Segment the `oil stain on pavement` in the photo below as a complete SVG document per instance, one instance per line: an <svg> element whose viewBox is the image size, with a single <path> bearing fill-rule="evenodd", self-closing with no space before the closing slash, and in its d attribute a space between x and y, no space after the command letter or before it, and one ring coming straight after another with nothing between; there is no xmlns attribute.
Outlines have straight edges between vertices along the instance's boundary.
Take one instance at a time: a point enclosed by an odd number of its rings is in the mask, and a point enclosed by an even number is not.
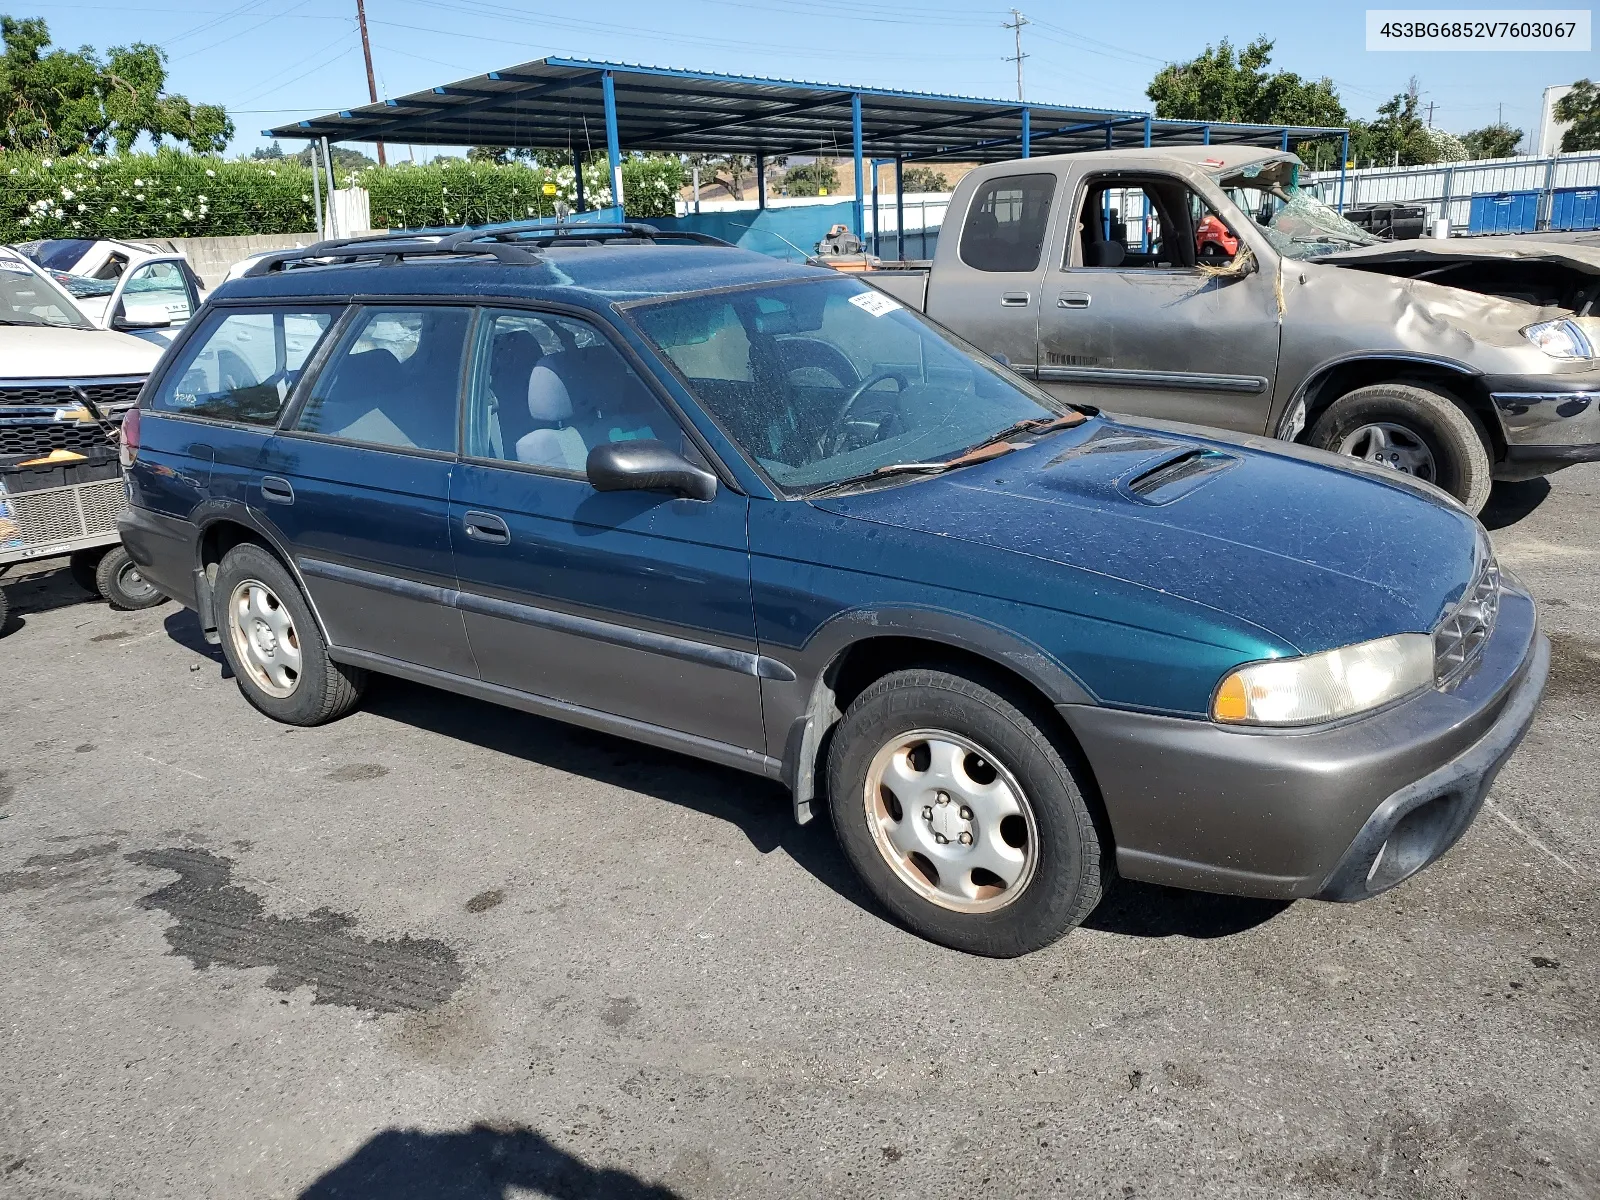
<svg viewBox="0 0 1600 1200"><path fill-rule="evenodd" d="M314 1003L343 1005L374 1012L423 1011L445 1002L460 988L465 975L454 951L442 941L409 937L369 941L351 933L355 918L324 908L298 919L264 915L261 897L231 882L232 860L197 849L171 848L136 852L125 857L135 864L177 872L178 879L139 900L141 907L165 911L176 920L165 934L174 952L188 958L199 969L214 965L275 968L266 986L285 993L305 985L315 989Z"/></svg>

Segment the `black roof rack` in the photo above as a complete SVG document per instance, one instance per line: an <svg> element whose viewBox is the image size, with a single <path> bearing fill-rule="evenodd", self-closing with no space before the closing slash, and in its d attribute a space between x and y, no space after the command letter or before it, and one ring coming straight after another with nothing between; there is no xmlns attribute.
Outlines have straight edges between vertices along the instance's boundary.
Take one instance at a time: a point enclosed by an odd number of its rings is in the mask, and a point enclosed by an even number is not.
<svg viewBox="0 0 1600 1200"><path fill-rule="evenodd" d="M681 240L696 244L732 247L732 243L703 233L684 231L663 231L652 225L634 222L554 225L541 222L521 222L492 227L470 228L438 233L418 232L323 240L308 247L265 254L244 271L243 277L256 277L278 271L291 264L330 265L340 262L372 261L388 265L410 258L448 256L488 256L505 265L529 265L543 261L536 248L615 244L653 245L663 240Z"/></svg>

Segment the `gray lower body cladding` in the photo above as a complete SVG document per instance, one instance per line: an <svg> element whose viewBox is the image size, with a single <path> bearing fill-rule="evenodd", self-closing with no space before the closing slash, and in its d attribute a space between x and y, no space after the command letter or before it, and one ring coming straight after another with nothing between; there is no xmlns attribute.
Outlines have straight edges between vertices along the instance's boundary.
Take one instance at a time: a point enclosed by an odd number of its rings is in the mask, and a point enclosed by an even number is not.
<svg viewBox="0 0 1600 1200"><path fill-rule="evenodd" d="M1531 724L1548 669L1549 643L1538 630L1533 600L1509 579L1497 626L1475 669L1451 692L1430 691L1379 713L1335 727L1304 732L1227 729L1205 721L1078 705L1059 705L1095 772L1115 838L1119 871L1129 878L1197 890L1277 898L1361 899L1397 884L1444 853L1472 821L1493 779Z"/></svg>

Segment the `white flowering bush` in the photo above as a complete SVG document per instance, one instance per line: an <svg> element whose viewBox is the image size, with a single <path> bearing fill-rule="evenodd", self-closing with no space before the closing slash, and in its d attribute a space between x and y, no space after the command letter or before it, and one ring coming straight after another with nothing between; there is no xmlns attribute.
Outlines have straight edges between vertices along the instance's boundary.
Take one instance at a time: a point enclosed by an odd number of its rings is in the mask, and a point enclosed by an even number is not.
<svg viewBox="0 0 1600 1200"><path fill-rule="evenodd" d="M305 232L316 228L309 169L280 160L271 169L252 161L234 161L165 149L154 154L50 158L24 153L0 153L0 241L8 242L57 237L151 238Z"/></svg>

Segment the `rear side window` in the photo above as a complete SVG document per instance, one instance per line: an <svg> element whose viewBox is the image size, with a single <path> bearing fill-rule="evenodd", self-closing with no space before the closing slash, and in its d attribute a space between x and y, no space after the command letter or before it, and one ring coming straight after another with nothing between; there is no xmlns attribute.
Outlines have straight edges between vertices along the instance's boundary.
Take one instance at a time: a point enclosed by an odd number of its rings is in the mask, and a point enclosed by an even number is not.
<svg viewBox="0 0 1600 1200"><path fill-rule="evenodd" d="M454 453L457 445L458 406L467 338L473 311L466 308L419 306L415 307L374 307L362 310L311 386L311 393L293 427L299 431L382 446Z"/></svg>
<svg viewBox="0 0 1600 1200"><path fill-rule="evenodd" d="M293 308L214 310L202 329L185 344L176 362L167 371L150 405L153 410L258 425L274 425L306 362L336 318L338 309Z"/></svg>
<svg viewBox="0 0 1600 1200"><path fill-rule="evenodd" d="M980 186L974 196L961 233L960 258L965 264L978 270L994 272L1022 272L1037 269L1047 231L1051 205L1056 189L1056 176L1045 172L996 178Z"/></svg>

